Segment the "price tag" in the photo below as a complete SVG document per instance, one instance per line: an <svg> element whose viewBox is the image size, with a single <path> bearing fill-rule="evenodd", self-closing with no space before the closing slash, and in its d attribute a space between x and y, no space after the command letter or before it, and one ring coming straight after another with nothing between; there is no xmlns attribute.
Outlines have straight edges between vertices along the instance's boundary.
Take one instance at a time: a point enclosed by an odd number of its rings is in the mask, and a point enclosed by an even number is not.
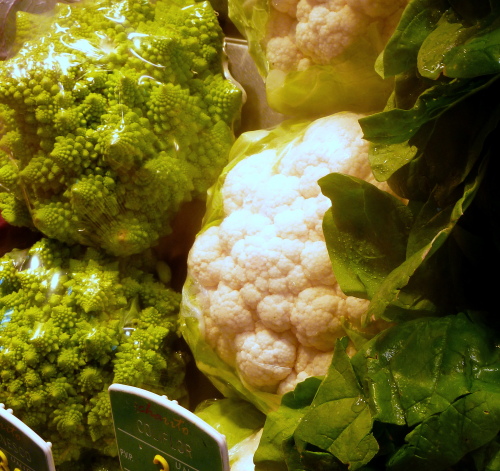
<svg viewBox="0 0 500 471"><path fill-rule="evenodd" d="M109 388L113 419L122 471L230 471L227 446L225 437L191 412L166 398L139 388L117 384L112 384Z"/></svg>
<svg viewBox="0 0 500 471"><path fill-rule="evenodd" d="M11 409L5 409L4 405L0 403L0 471L55 471L55 467L51 449L51 444L45 441L30 428L20 420L13 415Z"/></svg>

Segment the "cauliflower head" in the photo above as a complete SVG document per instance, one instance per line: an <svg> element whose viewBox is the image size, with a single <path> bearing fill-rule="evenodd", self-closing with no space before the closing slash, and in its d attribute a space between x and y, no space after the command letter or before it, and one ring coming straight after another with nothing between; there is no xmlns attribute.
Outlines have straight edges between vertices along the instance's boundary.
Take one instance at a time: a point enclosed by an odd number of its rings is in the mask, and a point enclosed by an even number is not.
<svg viewBox="0 0 500 471"><path fill-rule="evenodd" d="M212 224L198 235L189 254L188 267L200 308L200 328L205 340L221 359L235 370L244 384L254 390L281 395L309 376L325 374L330 364L336 339L346 335L346 328L357 330L367 337L385 326L381 321L362 328L361 318L368 305L368 301L344 295L339 287L332 269L322 230L323 216L330 206L330 200L322 194L317 180L332 172L346 173L366 180L380 187L387 187L374 180L368 160L368 143L364 140L358 122L360 115L348 111L312 121L299 136L278 149L270 145L263 145L261 150L238 161L225 175L220 192L223 208L222 220Z"/></svg>
<svg viewBox="0 0 500 471"><path fill-rule="evenodd" d="M10 251L0 259L0 402L12 409L15 415L47 441L51 442L56 465L78 460L87 452L113 457L117 452L108 391L109 385L115 382L144 388L182 400L186 393L184 381L185 361L181 352L177 348L180 295L158 280L153 270L155 258L143 256L140 261L133 258L119 260L95 249L78 246L69 247L53 239L43 238L27 249Z"/></svg>
<svg viewBox="0 0 500 471"><path fill-rule="evenodd" d="M13 225L35 227L47 236L69 244L78 243L103 248L113 255L125 256L146 250L171 231L171 222L183 202L204 197L226 163L233 140L233 123L239 114L242 97L241 89L224 74L222 59L223 34L216 15L209 3L184 0L179 2L136 0L87 0L69 5L60 4L49 18L19 12L17 54L0 64L0 208L5 219Z"/></svg>
<svg viewBox="0 0 500 471"><path fill-rule="evenodd" d="M270 20L265 45L266 54L270 67L287 72L295 70L305 70L313 64L324 65L339 57L362 37L366 36L371 27L376 29L381 43L385 43L392 33L408 0L382 0L378 1L358 0L273 0L270 4Z"/></svg>
<svg viewBox="0 0 500 471"><path fill-rule="evenodd" d="M372 113L383 109L393 89L393 80L382 78L378 73L376 65L377 59L394 31L409 0L229 0L229 17L248 42L249 51L265 83L266 97L269 107L288 118L316 119L341 111L351 111L361 113Z"/></svg>

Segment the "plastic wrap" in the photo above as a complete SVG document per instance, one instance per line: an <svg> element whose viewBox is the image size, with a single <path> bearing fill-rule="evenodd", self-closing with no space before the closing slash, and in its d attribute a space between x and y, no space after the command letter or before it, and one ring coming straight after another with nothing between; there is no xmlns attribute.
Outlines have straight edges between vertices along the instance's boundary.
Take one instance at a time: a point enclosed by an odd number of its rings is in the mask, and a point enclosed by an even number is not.
<svg viewBox="0 0 500 471"><path fill-rule="evenodd" d="M390 80L383 80L375 70L375 62L383 47L396 25L406 1L361 2L357 1L319 2L312 0L271 1L267 0L229 0L229 16L240 32L248 40L249 50L266 82L267 99L271 108L290 117L318 117L341 111L371 112L383 109L394 83Z"/></svg>
<svg viewBox="0 0 500 471"><path fill-rule="evenodd" d="M225 436L227 442L231 471L249 471L254 470L253 457L259 443L265 420L265 416L249 402L237 399L224 398L216 400L207 400L200 404L195 411L196 415L213 427Z"/></svg>
<svg viewBox="0 0 500 471"><path fill-rule="evenodd" d="M57 3L72 3L79 0L55 1L57 0L3 0L0 4L0 59L3 60L15 53L12 46L15 44L16 28L16 12L21 11L28 12L37 14L46 13L52 10Z"/></svg>
<svg viewBox="0 0 500 471"><path fill-rule="evenodd" d="M115 259L97 250L80 246L69 247L54 240L43 238L28 249L11 251L0 259L0 402L12 409L15 415L47 441L51 442L56 465L78 460L91 451L103 456L116 456L117 452L108 393L108 386L114 382L140 387L179 400L183 405L187 395L185 384L186 357L179 345L178 318L180 295L162 283L156 273L168 278L168 269L151 256Z"/></svg>
<svg viewBox="0 0 500 471"><path fill-rule="evenodd" d="M126 256L150 247L171 230L170 223L183 202L204 197L227 161L228 152L234 140L233 126L239 117L243 91L224 71L223 34L210 3L187 0L150 2L143 0L88 0L68 5L60 4L47 16L18 12L16 45L18 53L0 65L0 207L3 216L10 224L34 227L49 237L68 243L78 243L103 248L113 255Z"/></svg>
<svg viewBox="0 0 500 471"><path fill-rule="evenodd" d="M324 374L331 360L335 338L348 334L355 343L376 331L383 323L362 329L360 319L369 302L365 300L346 296L340 291L332 270L322 230L323 215L330 205L317 184L318 178L335 171L351 174L374 182L367 158L367 143L362 140L357 114L339 113L316 121L286 121L272 130L248 132L239 137L231 151L231 161L211 190L203 225L189 254L187 279L183 289L181 312L181 330L200 369L225 396L246 398L264 412L277 408L282 394L307 377Z"/></svg>

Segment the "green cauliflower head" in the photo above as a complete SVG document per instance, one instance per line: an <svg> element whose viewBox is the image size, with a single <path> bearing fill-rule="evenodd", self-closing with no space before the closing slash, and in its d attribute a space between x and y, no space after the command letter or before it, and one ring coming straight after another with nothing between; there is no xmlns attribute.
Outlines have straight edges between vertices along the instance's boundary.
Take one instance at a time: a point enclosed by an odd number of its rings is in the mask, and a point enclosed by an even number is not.
<svg viewBox="0 0 500 471"><path fill-rule="evenodd" d="M140 387L166 395L171 399L183 399L185 395L184 377L185 359L177 344L180 295L159 281L145 265L153 265L154 259L137 261L132 257L117 260L95 249L81 246L69 247L53 239L43 238L28 249L12 251L0 258L0 402L13 409L14 414L52 445L56 464L79 459L82 453L91 450L106 456L116 456L116 447L108 391L109 384L118 383Z"/></svg>
<svg viewBox="0 0 500 471"><path fill-rule="evenodd" d="M214 11L208 2L195 3L191 0L171 2L88 0L68 5L59 4L53 15L41 21L34 15L19 13L17 54L0 65L0 209L4 218L13 225L34 227L47 236L69 244L76 243L103 248L112 255L127 256L150 247L171 230L170 224L181 204L194 198L203 198L225 164L234 137L233 125L240 112L242 93L239 87L223 73L223 34Z"/></svg>

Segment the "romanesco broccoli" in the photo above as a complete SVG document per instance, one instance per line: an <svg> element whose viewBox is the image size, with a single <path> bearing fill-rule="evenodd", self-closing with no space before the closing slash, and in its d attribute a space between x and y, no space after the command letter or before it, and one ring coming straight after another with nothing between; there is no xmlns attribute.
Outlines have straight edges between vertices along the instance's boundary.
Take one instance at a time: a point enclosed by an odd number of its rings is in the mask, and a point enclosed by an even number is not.
<svg viewBox="0 0 500 471"><path fill-rule="evenodd" d="M226 163L229 149L234 139L233 125L239 114L242 98L241 89L224 75L222 60L223 33L210 3L181 0L177 2L136 0L87 0L69 5L59 4L51 18L40 22L37 16L24 12L18 14L20 25L16 56L0 64L0 209L4 218L13 225L34 227L47 236L69 244L79 243L105 249L110 254L122 256L138 253L151 246L170 231L171 220L183 202L203 197Z"/></svg>
<svg viewBox="0 0 500 471"><path fill-rule="evenodd" d="M28 249L12 251L0 258L0 401L13 409L15 415L52 444L56 464L78 459L83 451L94 450L105 456L113 456L117 453L107 388L114 382L132 385L165 394L172 399L182 399L185 394L184 378L185 358L177 347L180 294L158 281L152 271L142 265L153 265L153 256L139 264L135 257L116 259L96 249L77 245L70 247L52 239L42 238Z"/></svg>

